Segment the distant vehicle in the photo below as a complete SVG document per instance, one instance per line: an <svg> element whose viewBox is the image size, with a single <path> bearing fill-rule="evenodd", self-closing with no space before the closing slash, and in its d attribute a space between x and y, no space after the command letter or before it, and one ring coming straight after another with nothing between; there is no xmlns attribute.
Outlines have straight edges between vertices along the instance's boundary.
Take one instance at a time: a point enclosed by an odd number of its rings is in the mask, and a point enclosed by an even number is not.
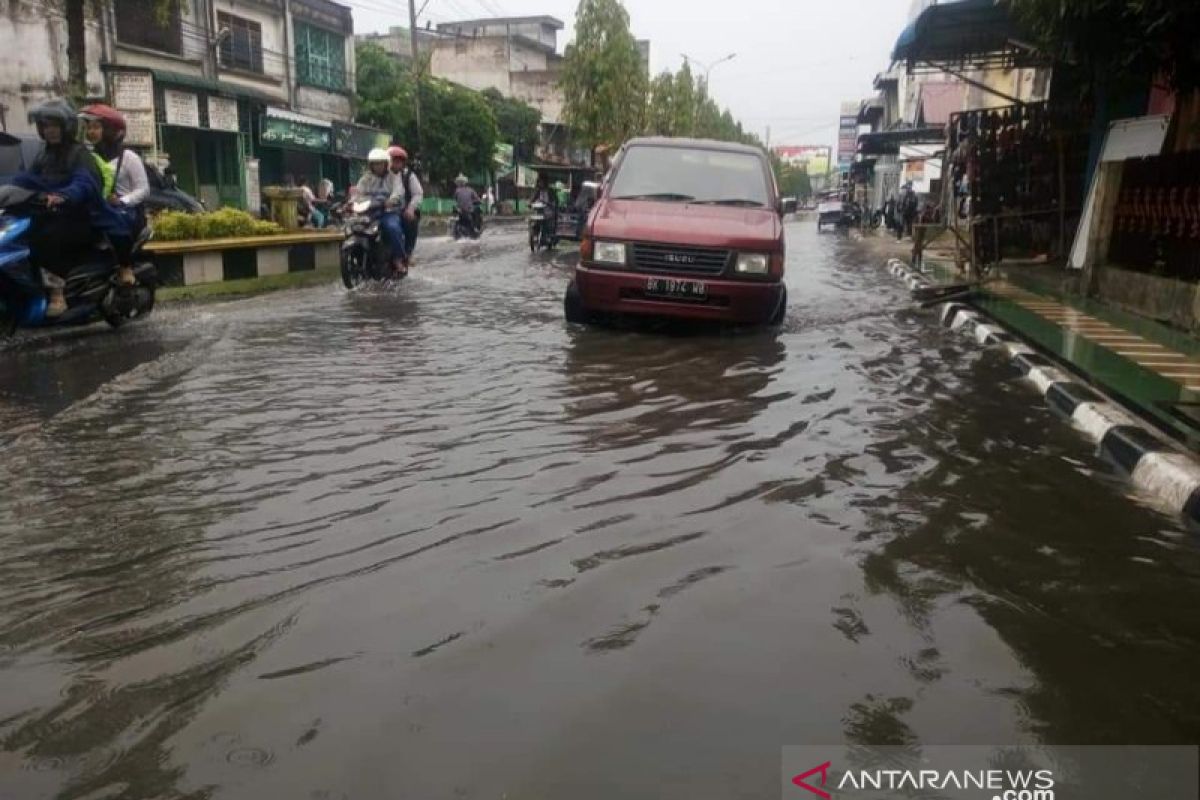
<svg viewBox="0 0 1200 800"><path fill-rule="evenodd" d="M778 196L768 160L760 149L736 144L694 139L638 138L623 145L584 232L579 265L563 301L568 322L588 322L598 314L624 314L682 318L741 324L782 323L786 309L786 289L783 283L785 247L781 216L795 208Z"/></svg>
<svg viewBox="0 0 1200 800"><path fill-rule="evenodd" d="M156 167L151 164L145 164L150 187L150 192L144 204L146 212L151 214L166 210L181 211L189 213L201 213L206 210L202 203L178 187L172 174L165 175ZM19 173L28 169L41 151L43 144L39 137L31 135L16 135L0 132L0 185L6 185Z"/></svg>
<svg viewBox="0 0 1200 800"><path fill-rule="evenodd" d="M817 206L817 223L819 232L827 225L831 225L835 227L844 227L850 224L850 213L849 204L842 200L839 195L826 195Z"/></svg>
<svg viewBox="0 0 1200 800"><path fill-rule="evenodd" d="M145 202L146 213L155 213L161 211L180 211L188 213L201 213L205 211L204 205L198 200L177 187L173 174L165 174L153 165L147 164L146 169L151 190Z"/></svg>

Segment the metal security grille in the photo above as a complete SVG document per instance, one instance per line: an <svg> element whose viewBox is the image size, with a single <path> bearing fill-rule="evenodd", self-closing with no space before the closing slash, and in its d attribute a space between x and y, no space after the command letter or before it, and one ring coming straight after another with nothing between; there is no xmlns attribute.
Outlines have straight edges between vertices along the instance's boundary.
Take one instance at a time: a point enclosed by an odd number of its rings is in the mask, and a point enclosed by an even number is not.
<svg viewBox="0 0 1200 800"><path fill-rule="evenodd" d="M691 247L674 245L634 244L633 249L633 261L636 268L643 271L670 273L714 275L722 273L727 267L731 251L716 249Z"/></svg>

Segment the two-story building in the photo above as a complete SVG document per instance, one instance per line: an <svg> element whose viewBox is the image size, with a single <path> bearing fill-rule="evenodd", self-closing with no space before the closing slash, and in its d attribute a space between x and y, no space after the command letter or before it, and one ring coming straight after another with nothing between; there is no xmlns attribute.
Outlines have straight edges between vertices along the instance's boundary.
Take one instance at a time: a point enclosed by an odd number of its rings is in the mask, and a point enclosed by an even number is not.
<svg viewBox="0 0 1200 800"><path fill-rule="evenodd" d="M328 0L186 0L164 6L154 0L122 0L114 4L88 4L87 30L88 92L123 111L129 123L128 143L155 159L169 162L182 188L200 197L211 208L225 205L258 209L260 186L283 183L286 177L330 178L341 188L355 178L369 148L388 142L387 134L353 124L354 70L353 24L350 7ZM13 53L29 48L31 31L39 33L49 57L21 61L20 103L24 106L65 91L65 22L54 4L17 0L24 8L19 24L0 22L0 46Z"/></svg>

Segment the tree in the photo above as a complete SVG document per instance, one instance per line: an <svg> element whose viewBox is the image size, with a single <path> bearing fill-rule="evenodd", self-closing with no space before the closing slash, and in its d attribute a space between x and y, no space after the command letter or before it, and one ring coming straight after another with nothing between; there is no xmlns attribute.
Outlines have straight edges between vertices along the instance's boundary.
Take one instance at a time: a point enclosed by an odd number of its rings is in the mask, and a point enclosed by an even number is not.
<svg viewBox="0 0 1200 800"><path fill-rule="evenodd" d="M495 87L482 91L482 96L492 111L497 124L500 140L514 145L514 157L520 160L527 160L532 158L535 146L539 140L542 115L540 111L520 101L506 98Z"/></svg>
<svg viewBox="0 0 1200 800"><path fill-rule="evenodd" d="M580 0L576 15L575 40L566 49L560 85L564 95L564 120L578 139L592 146L600 144L619 144L640 132L645 116L647 85L645 66L629 28L629 15L620 0Z"/></svg>
<svg viewBox="0 0 1200 800"><path fill-rule="evenodd" d="M650 85L647 98L647 109L645 130L646 134L661 136L675 136L677 131L673 118L674 76L668 71L664 71L658 75Z"/></svg>
<svg viewBox="0 0 1200 800"><path fill-rule="evenodd" d="M674 78L671 115L673 128L676 136L691 136L695 134L697 112L696 105L696 86L690 66L686 60Z"/></svg>
<svg viewBox="0 0 1200 800"><path fill-rule="evenodd" d="M423 155L423 165L433 183L448 184L461 172L482 172L490 167L499 135L496 119L488 102L483 95L452 83L424 77L424 70L420 82L424 140L431 144ZM417 82L410 67L399 62L376 45L364 43L356 48L357 121L388 131L396 141L415 142L416 124L412 100Z"/></svg>

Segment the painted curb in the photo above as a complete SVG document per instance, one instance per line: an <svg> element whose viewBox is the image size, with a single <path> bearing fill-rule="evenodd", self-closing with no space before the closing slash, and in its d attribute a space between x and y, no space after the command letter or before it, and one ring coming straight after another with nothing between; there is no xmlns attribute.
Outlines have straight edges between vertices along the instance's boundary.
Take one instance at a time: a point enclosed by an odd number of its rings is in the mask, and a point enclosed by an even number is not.
<svg viewBox="0 0 1200 800"><path fill-rule="evenodd" d="M1092 387L1086 386L1060 367L1055 360L1021 341L1011 332L972 306L956 302L941 305L940 319L942 326L969 336L981 346L1003 347L1020 374L1035 387L1046 403L1095 443L1103 456L1118 467L1137 489L1193 522L1200 524L1200 461ZM896 259L891 259L887 265L890 273L902 280L911 289L929 283L927 278Z"/></svg>

